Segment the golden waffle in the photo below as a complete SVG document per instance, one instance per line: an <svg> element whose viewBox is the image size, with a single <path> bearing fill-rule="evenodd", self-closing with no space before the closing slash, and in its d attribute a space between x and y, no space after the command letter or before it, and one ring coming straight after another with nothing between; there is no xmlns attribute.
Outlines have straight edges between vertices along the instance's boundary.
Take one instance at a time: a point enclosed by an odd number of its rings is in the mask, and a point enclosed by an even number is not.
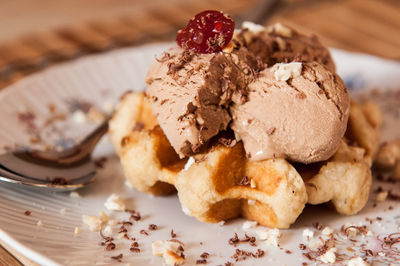
<svg viewBox="0 0 400 266"><path fill-rule="evenodd" d="M315 204L331 202L338 212L344 214L352 214L360 211L367 201L371 186L371 163L376 153L379 141L379 130L382 120L379 112L373 104L360 105L353 103L349 123L349 129L346 135L347 141L343 140L336 154L327 161L311 165L292 165L284 159L273 159L254 162L246 159L242 143L238 143L232 147L217 144L205 151L194 156L194 161L190 166L186 159L180 159L169 143L156 121L143 94L135 93L128 93L123 98L110 124L110 135L116 150L120 157L125 174L129 182L140 191L157 195L168 194L176 190L184 212L204 222L218 222L240 216L250 219L268 227L288 228L301 213L306 203ZM144 125L138 129L137 124Z"/></svg>

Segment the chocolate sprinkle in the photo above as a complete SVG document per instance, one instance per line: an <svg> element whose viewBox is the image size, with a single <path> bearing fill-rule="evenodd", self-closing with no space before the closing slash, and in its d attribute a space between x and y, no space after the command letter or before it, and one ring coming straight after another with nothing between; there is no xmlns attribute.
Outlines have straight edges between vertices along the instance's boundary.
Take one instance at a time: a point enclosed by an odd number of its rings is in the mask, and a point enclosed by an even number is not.
<svg viewBox="0 0 400 266"><path fill-rule="evenodd" d="M112 256L111 259L117 260L119 262L123 261L121 259L123 258L123 254L121 252L120 254L116 256Z"/></svg>
<svg viewBox="0 0 400 266"><path fill-rule="evenodd" d="M157 230L157 225L153 224L150 224L148 227L149 230Z"/></svg>
<svg viewBox="0 0 400 266"><path fill-rule="evenodd" d="M148 236L149 235L147 231L143 229L141 231L140 229L140 234L142 234Z"/></svg>
<svg viewBox="0 0 400 266"><path fill-rule="evenodd" d="M28 210L24 212L24 215L27 216L31 215L31 211Z"/></svg>

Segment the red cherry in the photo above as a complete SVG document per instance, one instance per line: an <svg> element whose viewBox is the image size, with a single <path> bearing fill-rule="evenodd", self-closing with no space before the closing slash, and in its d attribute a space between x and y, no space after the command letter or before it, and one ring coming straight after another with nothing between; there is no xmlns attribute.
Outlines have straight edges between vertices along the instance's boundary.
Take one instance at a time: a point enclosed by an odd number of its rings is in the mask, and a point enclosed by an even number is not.
<svg viewBox="0 0 400 266"><path fill-rule="evenodd" d="M220 11L208 10L200 13L190 20L187 26L179 31L176 40L179 46L183 48L187 48L195 51L199 53L213 53L221 51L225 47L226 47L232 38L234 30L235 24L231 17Z"/></svg>

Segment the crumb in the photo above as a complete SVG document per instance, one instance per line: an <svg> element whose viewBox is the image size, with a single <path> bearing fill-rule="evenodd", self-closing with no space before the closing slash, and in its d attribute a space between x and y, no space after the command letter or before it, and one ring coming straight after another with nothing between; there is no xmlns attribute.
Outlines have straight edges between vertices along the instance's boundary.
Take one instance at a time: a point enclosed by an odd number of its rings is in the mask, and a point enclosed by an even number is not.
<svg viewBox="0 0 400 266"><path fill-rule="evenodd" d="M81 198L80 194L78 192L74 191L71 191L73 192L69 192L71 193L69 194L71 198Z"/></svg>
<svg viewBox="0 0 400 266"><path fill-rule="evenodd" d="M30 216L31 215L31 211L28 210L24 212L25 217L26 216Z"/></svg>
<svg viewBox="0 0 400 266"><path fill-rule="evenodd" d="M253 205L257 202L255 200L249 199L248 201L248 205Z"/></svg>
<svg viewBox="0 0 400 266"><path fill-rule="evenodd" d="M117 211L125 211L126 207L125 208L125 204L121 197L114 193L110 195L104 204L104 205L108 210Z"/></svg>
<svg viewBox="0 0 400 266"><path fill-rule="evenodd" d="M190 157L189 158L184 167L184 171L187 171L195 162L194 156L193 158L192 156Z"/></svg>
<svg viewBox="0 0 400 266"><path fill-rule="evenodd" d="M247 221L243 223L242 228L244 230L248 230L248 229L256 227L258 223L255 221Z"/></svg>
<svg viewBox="0 0 400 266"><path fill-rule="evenodd" d="M118 221L114 219L110 219L107 224L107 225L114 226L118 224Z"/></svg>
<svg viewBox="0 0 400 266"><path fill-rule="evenodd" d="M375 200L378 202L382 202L386 200L388 196L388 191L384 191L377 193L375 196Z"/></svg>
<svg viewBox="0 0 400 266"><path fill-rule="evenodd" d="M307 239L308 241L309 239L314 237L314 232L309 229L304 229L303 232L303 238Z"/></svg>
<svg viewBox="0 0 400 266"><path fill-rule="evenodd" d="M126 184L124 185L131 189L134 189L133 185L127 180L126 180L124 184Z"/></svg>
<svg viewBox="0 0 400 266"><path fill-rule="evenodd" d="M326 226L322 231L321 233L324 235L329 236L333 234L333 229L328 226Z"/></svg>
<svg viewBox="0 0 400 266"><path fill-rule="evenodd" d="M109 219L108 215L103 211L99 212L99 219L101 220L102 224L104 224L108 223Z"/></svg>
<svg viewBox="0 0 400 266"><path fill-rule="evenodd" d="M366 262L360 257L355 257L357 258L354 258L348 261L347 266L366 266L370 265Z"/></svg>
<svg viewBox="0 0 400 266"><path fill-rule="evenodd" d="M44 225L42 221L40 220L38 220L36 225L40 227L42 227Z"/></svg>
<svg viewBox="0 0 400 266"><path fill-rule="evenodd" d="M256 188L256 184L253 178L252 180L251 178L250 183L250 187L252 188Z"/></svg>
<svg viewBox="0 0 400 266"><path fill-rule="evenodd" d="M79 235L81 233L81 229L79 227L75 227L74 231L74 235Z"/></svg>
<svg viewBox="0 0 400 266"><path fill-rule="evenodd" d="M83 215L82 217L83 223L87 225L88 226L90 231L95 232L97 232L101 230L102 222L100 219L95 216L91 216Z"/></svg>
<svg viewBox="0 0 400 266"><path fill-rule="evenodd" d="M258 235L259 239L272 246L279 246L279 239L281 236L279 229L258 229L260 230L256 230L256 234Z"/></svg>
<svg viewBox="0 0 400 266"><path fill-rule="evenodd" d="M334 247L328 250L322 255L318 257L322 262L327 263L334 263L336 260L336 256L335 251L336 253L336 248Z"/></svg>
<svg viewBox="0 0 400 266"><path fill-rule="evenodd" d="M109 225L108 225L104 228L103 233L105 236L111 236L113 234L113 230L111 226Z"/></svg>
<svg viewBox="0 0 400 266"><path fill-rule="evenodd" d="M167 265L179 265L183 264L184 260L183 252L183 248L181 244L177 242L165 240L160 240L156 241L152 241L152 251L154 256L163 256L164 260Z"/></svg>

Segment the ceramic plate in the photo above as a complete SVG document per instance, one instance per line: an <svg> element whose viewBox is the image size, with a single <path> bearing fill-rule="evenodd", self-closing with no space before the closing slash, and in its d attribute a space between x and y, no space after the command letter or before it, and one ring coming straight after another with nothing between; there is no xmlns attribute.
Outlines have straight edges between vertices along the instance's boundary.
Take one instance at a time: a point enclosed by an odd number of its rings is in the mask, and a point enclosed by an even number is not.
<svg viewBox="0 0 400 266"><path fill-rule="evenodd" d="M162 197L150 197L126 186L120 165L106 136L95 150L95 158L105 156L107 160L94 183L78 191L81 198L71 197L69 193L57 193L31 190L13 185L0 184L0 239L33 261L46 265L102 265L118 263L112 256L123 254L121 262L136 265L161 265L164 259L152 256L151 241L170 238L171 228L185 245L186 265L194 265L204 251L211 255L207 259L209 265L223 265L227 260L237 265L299 265L303 262L313 263L303 256L299 247L300 243L310 244L302 236L304 229L308 228L314 232L314 240L322 234L311 226L314 221L330 227L337 232L345 222L367 226L373 235L358 237L356 243L338 236L338 260L345 260L355 255L365 256L364 248L368 247L376 254L383 252L380 240L386 234L399 232L399 202L388 200L375 206L372 199L359 214L352 216L342 216L327 208L307 206L290 230L281 230L280 249L257 240L258 247L253 247L245 243L236 247L253 252L259 248L265 251L265 255L258 259L251 258L238 262L231 258L236 248L227 243L236 231L241 238L245 235L242 226L244 219L237 219L221 225L201 223L183 213L176 196ZM26 78L0 92L0 147L4 150L16 145L43 148L47 146L68 147L88 133L96 124L98 113L84 115L91 105L100 110L109 110L125 90L143 91L145 73L155 56L171 44L153 44L84 58L54 67ZM332 50L339 73L351 88L353 94L366 94L366 89L381 88L383 92L373 95L385 112L385 120L383 136L384 140L400 137L399 109L400 101L399 91L387 90L400 87L400 64L395 62L364 55ZM128 235L137 238L141 252L133 253L129 251L130 240L116 239L116 250L105 251L99 234L89 231L82 223L82 215L97 215L102 210L114 219L127 219L130 214L107 211L103 204L111 193L118 193L130 207L142 213L142 219L129 228ZM394 261L393 254L382 253L374 259L383 262ZM150 223L159 226L147 236L138 232L143 229L147 229ZM397 186L400 184L381 184L376 181L374 186ZM74 227L82 228L82 234L74 235ZM26 210L31 212L30 216L25 215ZM113 230L118 233L119 224ZM371 225L365 218L373 220Z"/></svg>

